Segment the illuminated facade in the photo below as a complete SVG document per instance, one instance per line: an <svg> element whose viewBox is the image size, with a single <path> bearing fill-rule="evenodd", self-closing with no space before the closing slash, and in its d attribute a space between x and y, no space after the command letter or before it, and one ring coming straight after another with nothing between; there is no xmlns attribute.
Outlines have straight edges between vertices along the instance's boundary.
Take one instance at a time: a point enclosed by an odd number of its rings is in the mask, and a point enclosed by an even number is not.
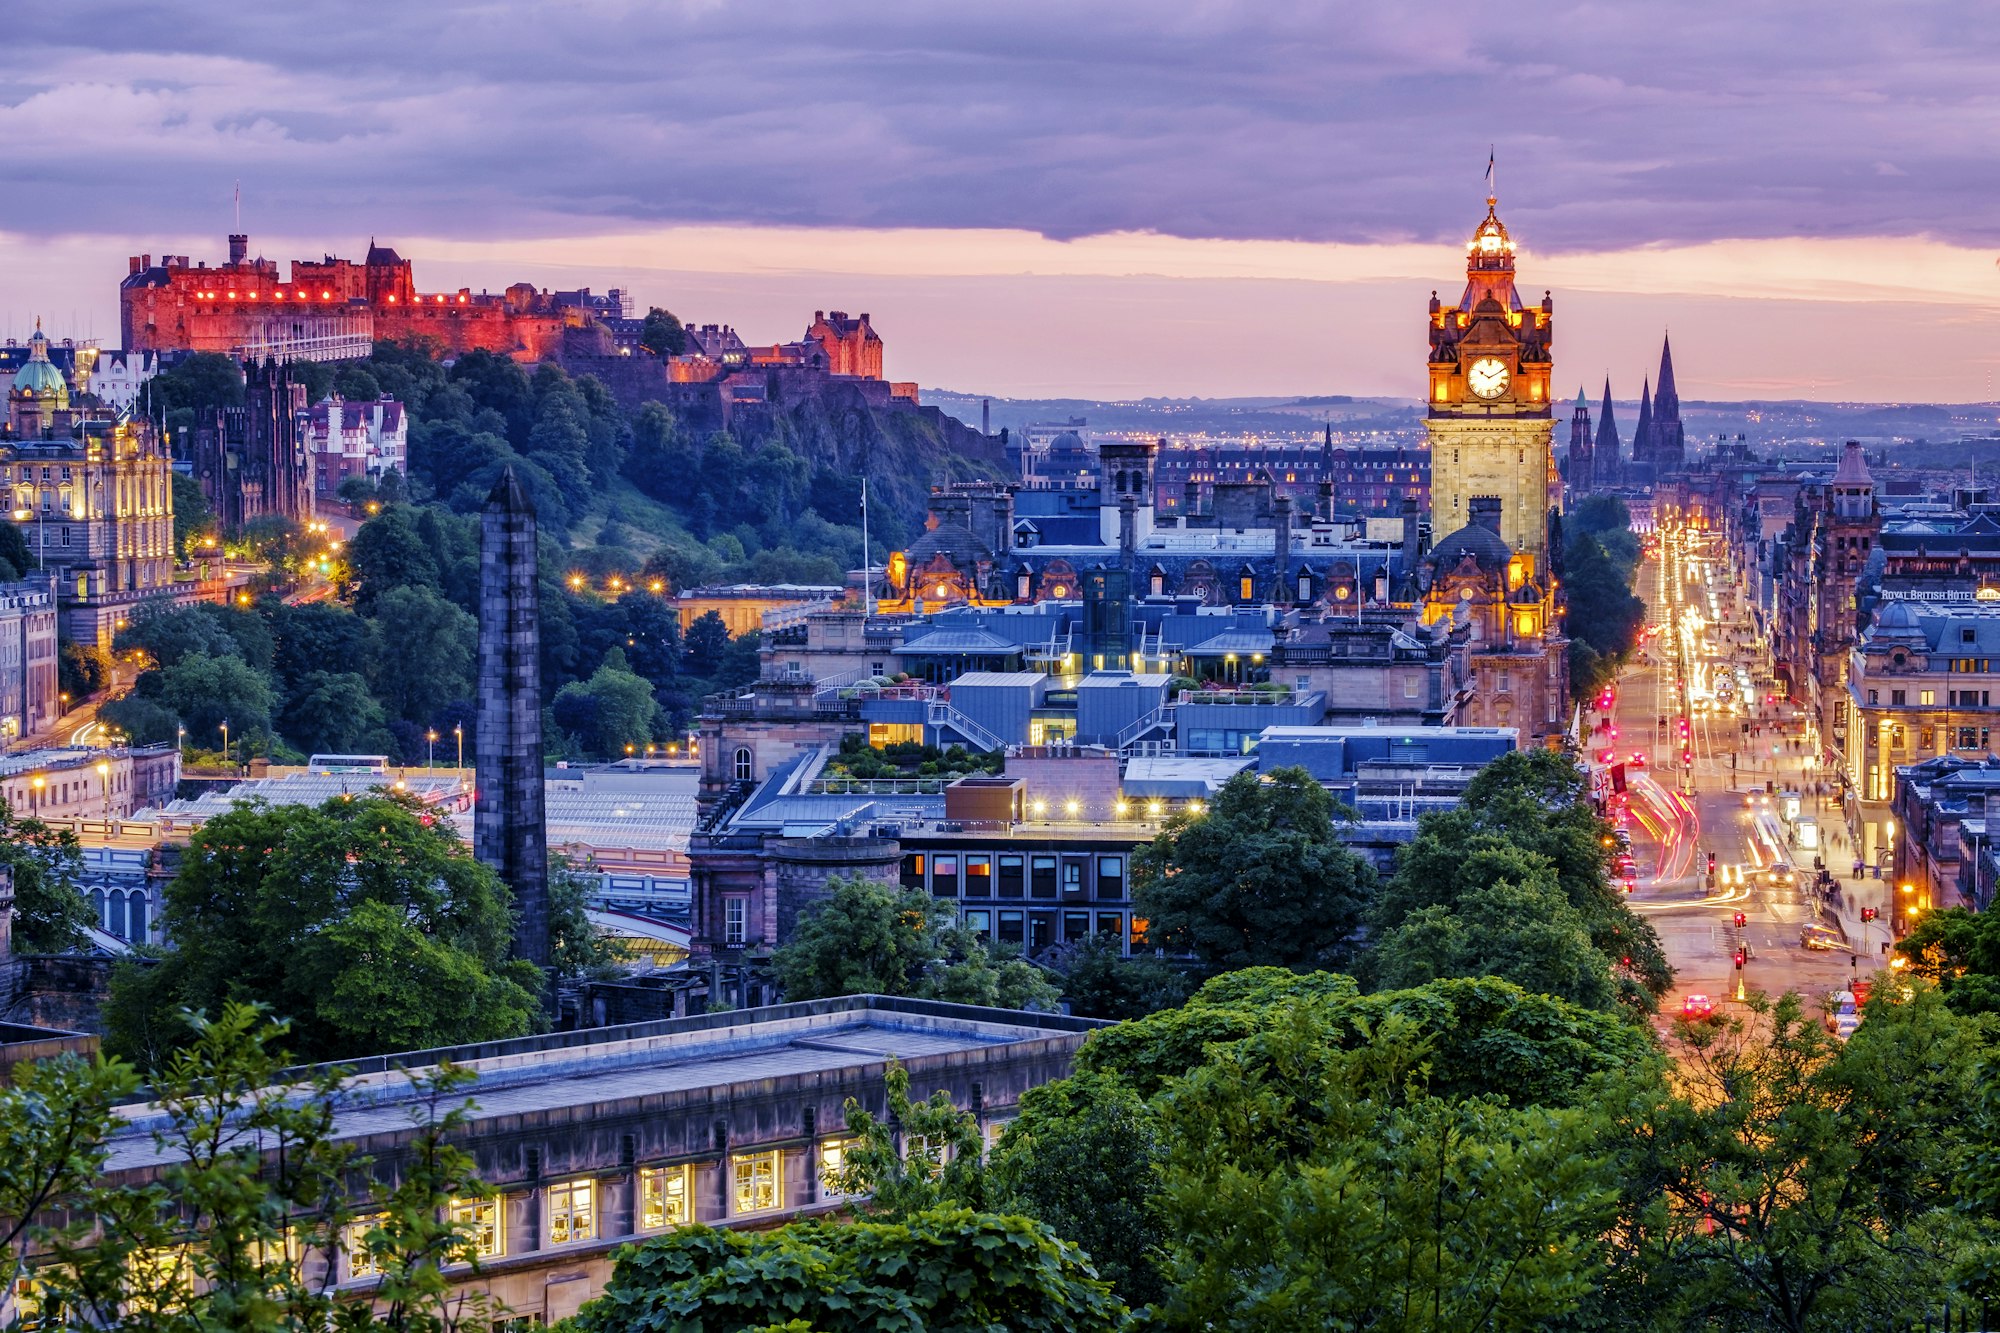
<svg viewBox="0 0 2000 1333"><path fill-rule="evenodd" d="M1431 511L1434 532L1449 533L1469 522L1473 496L1492 496L1501 500L1500 533L1511 549L1529 555L1534 573L1543 572L1549 555L1549 514L1560 507L1560 488L1552 458L1553 415L1550 400L1552 300L1546 293L1538 307L1524 307L1515 286L1515 245L1494 210L1497 201L1489 197L1489 211L1468 246L1466 287L1457 305L1444 305L1433 292L1429 314L1429 371L1427 432L1431 449Z"/></svg>
<svg viewBox="0 0 2000 1333"><path fill-rule="evenodd" d="M48 383L32 361L18 374L9 398L8 430L0 440L0 489L9 497L8 511L43 568L55 574L64 634L82 643L107 647L136 603L173 590L173 505L169 462L149 426L99 409L71 409L66 391Z"/></svg>
<svg viewBox="0 0 2000 1333"><path fill-rule="evenodd" d="M290 280L282 278L276 261L248 257L248 236L231 235L227 264L190 264L188 256L132 256L120 290L121 331L127 352L182 351L215 352L243 359L332 360L367 357L375 340L416 341L447 355L482 349L532 363L563 349L567 330L596 329L599 353L613 350L586 293L548 293L520 283L497 295L463 288L448 292L419 292L411 264L392 248L371 244L362 263L327 255L321 261L292 261Z"/></svg>

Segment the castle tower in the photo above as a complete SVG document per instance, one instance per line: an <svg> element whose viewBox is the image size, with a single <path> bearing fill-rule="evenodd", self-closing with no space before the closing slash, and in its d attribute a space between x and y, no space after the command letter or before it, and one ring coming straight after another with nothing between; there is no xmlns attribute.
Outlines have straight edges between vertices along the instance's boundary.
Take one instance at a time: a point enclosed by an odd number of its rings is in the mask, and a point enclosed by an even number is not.
<svg viewBox="0 0 2000 1333"><path fill-rule="evenodd" d="M550 961L537 594L537 527L534 510L509 467L492 490L481 518L474 853L510 886L516 909L515 953L545 969Z"/></svg>
<svg viewBox="0 0 2000 1333"><path fill-rule="evenodd" d="M1584 390L1581 385L1572 412L1570 444L1567 460L1567 483L1573 495L1587 494L1594 488L1591 425L1589 410Z"/></svg>
<svg viewBox="0 0 2000 1333"><path fill-rule="evenodd" d="M1663 338L1663 348L1657 389L1653 399L1651 428L1652 434L1650 455L1660 472L1677 471L1685 462L1685 435L1679 412L1679 402L1671 357L1670 339Z"/></svg>
<svg viewBox="0 0 2000 1333"><path fill-rule="evenodd" d="M1430 305L1427 430L1432 460L1432 528L1435 533L1452 533L1470 522L1472 496L1498 497L1501 505L1500 532L1508 546L1540 569L1545 566L1552 459L1553 414L1550 399L1552 300L1546 293L1537 307L1524 306L1515 286L1515 245L1497 214L1497 199L1488 196L1489 211L1468 242L1466 285L1457 304L1446 306L1433 294Z"/></svg>
<svg viewBox="0 0 2000 1333"><path fill-rule="evenodd" d="M1611 388L1608 377L1605 382L1593 452L1593 467L1598 487L1606 487L1618 485L1622 471L1622 444L1616 427Z"/></svg>

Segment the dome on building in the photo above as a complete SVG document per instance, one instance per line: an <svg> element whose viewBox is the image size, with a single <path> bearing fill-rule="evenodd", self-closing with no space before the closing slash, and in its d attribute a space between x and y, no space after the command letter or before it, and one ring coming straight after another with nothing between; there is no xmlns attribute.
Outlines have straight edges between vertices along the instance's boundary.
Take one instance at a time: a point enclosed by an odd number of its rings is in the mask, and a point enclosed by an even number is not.
<svg viewBox="0 0 2000 1333"><path fill-rule="evenodd" d="M41 401L52 402L59 408L68 406L68 385L61 372L48 359L48 341L37 321L36 329L29 342L30 357L15 374L11 393L19 397L31 397Z"/></svg>
<svg viewBox="0 0 2000 1333"><path fill-rule="evenodd" d="M1877 640L1900 639L1922 640L1923 635L1917 611L1910 601L1898 597L1884 602L1877 614L1871 637Z"/></svg>
<svg viewBox="0 0 2000 1333"><path fill-rule="evenodd" d="M953 566L961 570L971 570L979 565L993 561L993 551L968 528L959 524L941 523L914 541L904 554L908 565L911 569L920 569L927 565L940 553L944 554Z"/></svg>
<svg viewBox="0 0 2000 1333"><path fill-rule="evenodd" d="M1427 557L1441 575L1454 571L1468 553L1474 557L1477 567L1482 573L1497 574L1504 572L1513 556L1512 550L1498 532L1477 522L1468 524L1440 540Z"/></svg>

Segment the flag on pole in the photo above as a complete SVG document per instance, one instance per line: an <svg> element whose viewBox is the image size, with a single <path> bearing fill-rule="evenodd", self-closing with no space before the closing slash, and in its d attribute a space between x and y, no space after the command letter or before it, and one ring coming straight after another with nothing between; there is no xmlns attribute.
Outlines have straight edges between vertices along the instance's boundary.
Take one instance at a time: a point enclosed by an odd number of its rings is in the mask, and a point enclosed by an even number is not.
<svg viewBox="0 0 2000 1333"><path fill-rule="evenodd" d="M1496 196L1495 180L1496 168L1494 146L1489 144L1489 160L1485 174L1485 181L1489 196Z"/></svg>

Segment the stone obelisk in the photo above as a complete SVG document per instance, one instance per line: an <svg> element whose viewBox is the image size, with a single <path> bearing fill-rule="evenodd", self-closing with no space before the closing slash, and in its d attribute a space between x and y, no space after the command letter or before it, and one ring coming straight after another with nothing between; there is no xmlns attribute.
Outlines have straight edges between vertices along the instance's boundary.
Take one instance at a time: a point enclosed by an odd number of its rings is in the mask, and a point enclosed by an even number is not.
<svg viewBox="0 0 2000 1333"><path fill-rule="evenodd" d="M551 963L537 604L537 526L533 508L510 467L504 471L491 493L481 516L479 623L476 737L475 855L496 871L512 890L516 911L515 955L545 968Z"/></svg>

